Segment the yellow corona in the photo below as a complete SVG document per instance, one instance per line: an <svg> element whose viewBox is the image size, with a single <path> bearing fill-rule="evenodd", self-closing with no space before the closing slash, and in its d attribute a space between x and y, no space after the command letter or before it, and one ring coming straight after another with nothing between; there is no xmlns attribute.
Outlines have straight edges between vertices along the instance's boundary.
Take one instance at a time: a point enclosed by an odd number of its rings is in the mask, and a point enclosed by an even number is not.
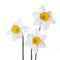
<svg viewBox="0 0 60 60"><path fill-rule="evenodd" d="M17 33L21 32L21 28L17 25L13 25L12 28L12 32L16 34L19 34Z"/></svg>
<svg viewBox="0 0 60 60"><path fill-rule="evenodd" d="M39 18L43 21L48 21L50 17L50 14L47 12L42 12L41 14L40 12Z"/></svg>
<svg viewBox="0 0 60 60"><path fill-rule="evenodd" d="M32 39L32 43L35 44L40 44L41 40L40 37L34 36Z"/></svg>

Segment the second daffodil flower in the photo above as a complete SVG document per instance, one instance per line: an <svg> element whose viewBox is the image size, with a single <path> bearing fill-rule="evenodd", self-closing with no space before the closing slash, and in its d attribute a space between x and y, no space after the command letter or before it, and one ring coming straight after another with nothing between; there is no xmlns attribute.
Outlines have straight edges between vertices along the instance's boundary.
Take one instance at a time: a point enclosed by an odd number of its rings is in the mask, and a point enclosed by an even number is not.
<svg viewBox="0 0 60 60"><path fill-rule="evenodd" d="M28 30L28 27L23 27L22 24L23 23L21 19L20 19L14 23L10 30L8 30L8 34L11 34L13 39L13 40L17 40L17 39L22 37L23 34L24 36L24 32L25 34Z"/></svg>
<svg viewBox="0 0 60 60"><path fill-rule="evenodd" d="M55 23L54 19L52 15L52 12L50 11L47 12L43 6L42 5L38 12L34 12L33 15L33 17L35 17L34 25L38 25L43 26L41 27L45 30L48 29L50 23Z"/></svg>
<svg viewBox="0 0 60 60"><path fill-rule="evenodd" d="M45 43L43 42L46 37L45 35L40 35L40 32L37 30L34 31L34 32L27 35L27 39L26 44L27 46L31 47L32 51L35 51L33 52L37 53L38 49L44 47L45 47Z"/></svg>

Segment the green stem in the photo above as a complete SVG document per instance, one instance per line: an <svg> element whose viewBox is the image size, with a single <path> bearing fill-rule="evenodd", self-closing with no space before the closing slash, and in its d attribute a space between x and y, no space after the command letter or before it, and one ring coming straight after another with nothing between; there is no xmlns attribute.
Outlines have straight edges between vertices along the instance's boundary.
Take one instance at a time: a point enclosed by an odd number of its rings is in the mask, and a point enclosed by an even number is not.
<svg viewBox="0 0 60 60"><path fill-rule="evenodd" d="M35 55L35 60L37 60L37 52Z"/></svg>
<svg viewBox="0 0 60 60"><path fill-rule="evenodd" d="M24 36L22 34L22 60L24 60Z"/></svg>
<svg viewBox="0 0 60 60"><path fill-rule="evenodd" d="M32 47L31 49L31 60L32 60Z"/></svg>
<svg viewBox="0 0 60 60"><path fill-rule="evenodd" d="M39 27L39 32L41 29L41 27Z"/></svg>

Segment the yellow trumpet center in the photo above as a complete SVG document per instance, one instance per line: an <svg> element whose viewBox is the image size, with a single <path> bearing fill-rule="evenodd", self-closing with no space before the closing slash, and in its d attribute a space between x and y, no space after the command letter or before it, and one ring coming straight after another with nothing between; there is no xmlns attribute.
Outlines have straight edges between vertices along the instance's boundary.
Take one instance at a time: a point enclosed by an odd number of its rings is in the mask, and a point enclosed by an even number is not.
<svg viewBox="0 0 60 60"><path fill-rule="evenodd" d="M41 40L40 37L34 36L32 39L32 44L40 44Z"/></svg>
<svg viewBox="0 0 60 60"><path fill-rule="evenodd" d="M17 33L21 32L21 28L17 25L13 25L12 28L12 32L16 34L19 34Z"/></svg>
<svg viewBox="0 0 60 60"><path fill-rule="evenodd" d="M50 17L50 14L47 12L42 12L42 14L41 12L39 16L42 21L48 21Z"/></svg>

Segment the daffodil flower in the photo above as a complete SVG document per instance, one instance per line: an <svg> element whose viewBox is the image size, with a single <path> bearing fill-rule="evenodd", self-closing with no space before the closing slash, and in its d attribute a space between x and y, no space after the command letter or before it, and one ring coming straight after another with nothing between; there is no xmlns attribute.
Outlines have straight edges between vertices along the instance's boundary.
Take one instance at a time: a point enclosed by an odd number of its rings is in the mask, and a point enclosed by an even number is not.
<svg viewBox="0 0 60 60"><path fill-rule="evenodd" d="M33 15L34 19L35 17L34 25L36 25L43 26L41 27L45 30L48 29L49 25L49 24L54 23L55 23L52 12L50 11L47 12L43 6L42 5L38 12L34 12Z"/></svg>
<svg viewBox="0 0 60 60"><path fill-rule="evenodd" d="M22 26L23 22L22 23L22 19L20 19L14 23L11 28L12 29L10 29L6 32L11 35L12 35L13 40L16 41L17 39L22 37L22 35L23 35L28 31L28 27L26 27Z"/></svg>
<svg viewBox="0 0 60 60"><path fill-rule="evenodd" d="M14 23L10 30L8 30L8 34L11 34L14 41L15 41L19 38L22 38L22 60L24 60L24 32L25 34L28 30L28 27L23 27L22 24L22 20L20 19Z"/></svg>
<svg viewBox="0 0 60 60"><path fill-rule="evenodd" d="M44 39L47 37L44 35L40 35L40 32L37 30L34 31L34 32L27 35L27 40L25 44L30 47L31 47L33 52L36 53L37 53L39 48L41 48L45 47Z"/></svg>

